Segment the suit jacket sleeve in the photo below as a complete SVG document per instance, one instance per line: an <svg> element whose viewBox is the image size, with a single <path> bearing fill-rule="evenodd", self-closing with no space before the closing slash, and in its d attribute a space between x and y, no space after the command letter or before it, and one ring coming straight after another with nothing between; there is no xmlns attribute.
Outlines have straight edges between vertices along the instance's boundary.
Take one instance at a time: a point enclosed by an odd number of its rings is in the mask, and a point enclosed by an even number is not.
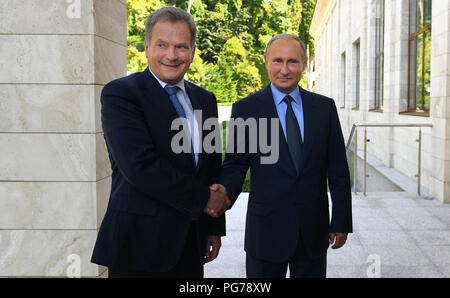
<svg viewBox="0 0 450 298"><path fill-rule="evenodd" d="M102 92L101 100L102 106L101 110L102 124L105 139L111 155L121 173L126 180L140 191L146 194L149 199L155 199L180 211L194 219L199 218L209 197L209 188L201 183L193 176L184 174L174 168L170 162L159 155L151 136L140 104L130 97L131 90L122 86L115 81L105 86Z"/></svg>
<svg viewBox="0 0 450 298"><path fill-rule="evenodd" d="M332 217L330 227L330 232L335 232L348 233L352 232L352 219L351 196L350 178L344 141L338 116L334 101L331 102L330 115L331 119L330 124L330 128L328 152L328 181L332 202Z"/></svg>
<svg viewBox="0 0 450 298"><path fill-rule="evenodd" d="M228 134L229 138L227 142L226 156L224 161L220 178L220 183L226 187L228 195L233 205L242 191L242 187L246 176L247 171L250 165L250 161L248 152L247 135L243 138L238 138L237 128L235 125L231 125L234 119L242 118L242 116L237 105L233 104L232 108L231 119L228 126ZM237 152L238 147L245 148L244 153ZM237 142L247 142L243 146ZM229 133L231 129L235 130L233 134ZM246 135L249 130L245 130ZM233 136L233 139L229 139Z"/></svg>
<svg viewBox="0 0 450 298"><path fill-rule="evenodd" d="M209 217L209 223L210 221L209 230L209 235L220 236L225 236L226 234L225 213L218 218ZM211 173L211 178L208 185L219 183L219 179L221 171L222 165L222 155L220 150L219 152L215 152L211 153L213 156L213 164L211 165L212 169ZM214 95L213 96L214 114L210 116L218 118L218 112L216 99ZM221 139L219 134L215 140L220 143L216 146L222 150L222 144ZM221 125L218 122L217 125Z"/></svg>

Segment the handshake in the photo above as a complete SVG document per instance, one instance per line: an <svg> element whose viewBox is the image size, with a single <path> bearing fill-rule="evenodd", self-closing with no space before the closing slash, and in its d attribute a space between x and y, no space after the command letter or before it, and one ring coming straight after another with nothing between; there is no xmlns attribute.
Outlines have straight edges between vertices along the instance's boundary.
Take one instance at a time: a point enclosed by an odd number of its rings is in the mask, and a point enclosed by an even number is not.
<svg viewBox="0 0 450 298"><path fill-rule="evenodd" d="M223 185L219 184L214 184L210 186L210 197L204 209L204 212L212 217L217 218L221 216L228 208L232 204L227 194L226 189Z"/></svg>

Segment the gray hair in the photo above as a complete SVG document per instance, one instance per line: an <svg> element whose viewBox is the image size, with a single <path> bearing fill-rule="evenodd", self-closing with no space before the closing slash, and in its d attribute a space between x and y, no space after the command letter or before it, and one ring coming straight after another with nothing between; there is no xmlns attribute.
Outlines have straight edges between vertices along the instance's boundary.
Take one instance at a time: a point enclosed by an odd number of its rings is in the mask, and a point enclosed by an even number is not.
<svg viewBox="0 0 450 298"><path fill-rule="evenodd" d="M271 46L274 41L280 39L292 39L296 40L299 44L301 49L301 53L302 57L306 60L307 58L306 49L305 45L301 39L297 36L292 34L282 33L283 34L279 34L271 38L272 39L268 42L265 53L265 56L267 56L269 52Z"/></svg>
<svg viewBox="0 0 450 298"><path fill-rule="evenodd" d="M174 23L179 22L183 22L187 24L189 28L191 35L190 39L191 43L191 47L194 48L195 46L196 35L197 29L194 21L191 15L187 12L182 9L175 7L164 7L157 10L151 14L148 18L145 23L146 30L145 43L150 44L153 28L157 22L161 22L168 21Z"/></svg>

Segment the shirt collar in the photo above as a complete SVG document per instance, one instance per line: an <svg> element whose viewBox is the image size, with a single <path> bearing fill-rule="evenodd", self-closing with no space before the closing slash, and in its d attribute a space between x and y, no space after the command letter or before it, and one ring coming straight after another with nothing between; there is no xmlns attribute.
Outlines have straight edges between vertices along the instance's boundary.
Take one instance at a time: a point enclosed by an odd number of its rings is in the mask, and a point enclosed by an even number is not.
<svg viewBox="0 0 450 298"><path fill-rule="evenodd" d="M276 105L279 105L283 100L286 95L290 95L296 103L300 105L301 103L301 96L298 86L295 90L288 94L284 93L280 91L271 83L270 85L274 100Z"/></svg>
<svg viewBox="0 0 450 298"><path fill-rule="evenodd" d="M164 89L166 85L172 86L176 86L180 88L184 93L186 92L185 88L184 79L181 80L181 81L174 85L170 85L167 83L159 79L151 70L149 66L148 65L148 69L150 72L156 79L162 87Z"/></svg>

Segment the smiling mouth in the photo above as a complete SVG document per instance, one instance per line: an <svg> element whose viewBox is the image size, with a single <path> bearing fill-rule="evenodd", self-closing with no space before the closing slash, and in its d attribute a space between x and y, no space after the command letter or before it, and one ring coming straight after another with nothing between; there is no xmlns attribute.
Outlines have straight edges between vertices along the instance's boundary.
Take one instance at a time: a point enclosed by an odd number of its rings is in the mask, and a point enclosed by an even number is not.
<svg viewBox="0 0 450 298"><path fill-rule="evenodd" d="M166 64L162 63L161 65L165 67L170 69L174 69L178 68L181 64L171 65Z"/></svg>
<svg viewBox="0 0 450 298"><path fill-rule="evenodd" d="M172 67L181 65L182 63L169 64L162 62L160 63L163 65L168 66L172 66Z"/></svg>

